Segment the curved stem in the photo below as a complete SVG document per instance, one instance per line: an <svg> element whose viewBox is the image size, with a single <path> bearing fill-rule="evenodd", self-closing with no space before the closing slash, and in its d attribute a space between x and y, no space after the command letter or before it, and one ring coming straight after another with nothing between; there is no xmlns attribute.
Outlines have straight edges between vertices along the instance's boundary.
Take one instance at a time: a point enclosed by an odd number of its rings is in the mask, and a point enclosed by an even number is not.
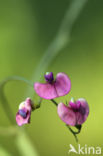
<svg viewBox="0 0 103 156"><path fill-rule="evenodd" d="M9 77L4 80L0 83L0 97L2 104L4 110L6 115L7 115L10 121L13 125L15 124L14 115L10 106L5 96L4 92L4 88L5 84L9 81L15 80L18 81L22 81L28 84L33 87L33 83L32 83L28 80L27 80L24 78L17 76L12 76L14 77Z"/></svg>
<svg viewBox="0 0 103 156"><path fill-rule="evenodd" d="M1 89L0 87L0 98L2 105L3 108L5 113L10 121L12 125L13 124L14 125L15 124L14 115L10 106L8 103L8 102L4 94L4 92L3 88Z"/></svg>
<svg viewBox="0 0 103 156"><path fill-rule="evenodd" d="M13 77L9 77L4 80L0 83L0 86L3 86L6 82L10 81L14 81L12 80L17 81L22 81L26 83L32 87L33 87L33 83L30 81L22 77L16 76L11 76Z"/></svg>
<svg viewBox="0 0 103 156"><path fill-rule="evenodd" d="M18 151L19 148L20 150L22 155L24 155L28 153L28 154L30 153L30 155L34 156L35 154L34 146L33 148L32 145L31 145L29 137L28 138L27 133L25 133L24 129L21 129L21 127L19 132L18 129L19 128L12 126L14 127L10 127L8 128L6 127L5 129L3 128L0 129L0 133L3 135L14 135L15 143L14 143ZM32 83L24 78L17 76L12 76L14 77L9 77L5 79L5 80L0 83L0 99L2 103L2 105L4 109L5 113L8 117L8 118L13 125L15 125L14 115L10 106L5 96L4 92L4 88L5 84L9 81L16 80L22 81L28 84L33 87L33 83ZM30 152L26 152L28 151L28 149L25 153L25 147L27 147L28 147ZM26 143L26 146L25 145L24 143ZM16 134L16 138L15 136ZM22 137L23 135L23 138ZM23 140L23 143L22 141Z"/></svg>
<svg viewBox="0 0 103 156"><path fill-rule="evenodd" d="M81 132L82 126L83 125L77 125L75 126L78 130L79 131L73 133L78 134Z"/></svg>
<svg viewBox="0 0 103 156"><path fill-rule="evenodd" d="M36 109L40 108L42 100L43 100L41 97L38 103L38 105L36 105Z"/></svg>
<svg viewBox="0 0 103 156"><path fill-rule="evenodd" d="M74 27L74 23L75 25L76 21L78 18L83 8L86 4L86 2L89 0L72 0L70 5L70 2L67 7L67 11L66 9L63 20L61 22L60 26L56 35L52 42L50 44L40 61L40 62L37 67L33 74L32 79L33 81L37 81L40 77L40 74L43 74L48 67L59 53L63 51L61 50L66 47L67 43L69 45L71 42L71 36L72 30ZM32 96L32 93L29 89L27 92L27 96L29 92Z"/></svg>
<svg viewBox="0 0 103 156"><path fill-rule="evenodd" d="M74 136L76 141L77 143L78 141L78 139L76 134L71 128L69 125L66 125L67 127L71 132Z"/></svg>
<svg viewBox="0 0 103 156"><path fill-rule="evenodd" d="M70 129L71 129L71 132L76 135L80 133L81 131L82 126L81 125L77 125L74 127L78 129L78 131L76 131L72 130L72 129L69 125L65 125Z"/></svg>
<svg viewBox="0 0 103 156"><path fill-rule="evenodd" d="M40 108L42 100L44 99L40 98L38 102L39 103L35 105L32 109L33 112L34 110Z"/></svg>
<svg viewBox="0 0 103 156"><path fill-rule="evenodd" d="M77 134L79 134L81 130L82 126L80 125L76 125L75 127L79 130L77 132L73 131L71 127L68 125L66 125L72 134L74 135L76 142L78 142ZM58 103L53 99L51 99L51 100L55 106L58 106Z"/></svg>

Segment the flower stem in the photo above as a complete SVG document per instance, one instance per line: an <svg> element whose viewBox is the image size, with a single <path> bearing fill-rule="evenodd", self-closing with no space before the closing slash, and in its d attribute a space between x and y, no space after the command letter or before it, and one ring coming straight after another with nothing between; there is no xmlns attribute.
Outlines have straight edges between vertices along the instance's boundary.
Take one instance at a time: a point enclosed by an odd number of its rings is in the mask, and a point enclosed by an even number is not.
<svg viewBox="0 0 103 156"><path fill-rule="evenodd" d="M13 77L9 77L2 81L0 85L1 86L5 85L5 83L7 83L9 81L14 81L12 80L17 81L22 81L26 83L32 87L33 87L33 83L30 81L22 77L16 76L11 76Z"/></svg>
<svg viewBox="0 0 103 156"><path fill-rule="evenodd" d="M35 150L33 146L32 147L31 142L29 138L25 132L23 128L18 129L17 127L14 127L15 124L14 115L10 106L5 96L4 91L4 87L6 83L13 80L22 81L31 86L32 87L33 87L33 83L32 83L24 78L17 76L12 76L14 77L9 77L4 80L0 83L0 98L3 108L5 112L5 113L13 126L8 128L9 127L4 128L0 128L0 133L2 133L2 135L13 135L15 140L15 145L17 149L16 150L20 149L18 150L21 151L21 155L25 155L26 152L27 156L30 152L30 155L34 156L35 154ZM29 150L25 151L25 147L28 147L27 150L29 147ZM26 143L26 146L25 145Z"/></svg>
<svg viewBox="0 0 103 156"><path fill-rule="evenodd" d="M71 127L68 125L66 125L67 127L74 136L77 143L78 141L77 134L79 134L81 130L82 127L83 126L79 125L74 126L79 130L77 132L73 131ZM58 103L53 99L51 99L51 100L55 106L58 106Z"/></svg>
<svg viewBox="0 0 103 156"><path fill-rule="evenodd" d="M37 105L36 104L36 109L40 108L42 100L42 98L40 98L40 99Z"/></svg>
<svg viewBox="0 0 103 156"><path fill-rule="evenodd" d="M58 106L58 103L53 99L50 100L56 105L54 106Z"/></svg>
<svg viewBox="0 0 103 156"><path fill-rule="evenodd" d="M69 125L66 125L67 127L74 136L76 141L77 143L78 141L78 139L76 134L71 128Z"/></svg>
<svg viewBox="0 0 103 156"><path fill-rule="evenodd" d="M4 110L6 115L7 115L7 116L11 123L12 124L14 125L15 124L14 115L10 106L5 96L4 91L4 87L7 82L15 80L18 81L22 81L33 87L33 83L32 83L28 80L27 80L24 78L17 76L11 76L13 77L9 77L4 80L0 83L0 99Z"/></svg>
<svg viewBox="0 0 103 156"><path fill-rule="evenodd" d="M83 125L77 125L75 126L78 130L79 131L73 133L78 134L81 132L82 126Z"/></svg>

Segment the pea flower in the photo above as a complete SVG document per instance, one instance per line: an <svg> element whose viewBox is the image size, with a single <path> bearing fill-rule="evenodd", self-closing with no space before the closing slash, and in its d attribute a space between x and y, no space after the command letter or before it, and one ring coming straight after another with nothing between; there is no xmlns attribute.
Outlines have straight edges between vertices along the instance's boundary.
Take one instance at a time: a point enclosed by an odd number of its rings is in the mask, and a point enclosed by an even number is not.
<svg viewBox="0 0 103 156"><path fill-rule="evenodd" d="M89 114L89 107L87 101L83 98L81 98L76 101L74 101L73 97L69 103L69 106L64 105L66 104L60 103L58 105L57 111L60 118L60 119L68 125L73 126L79 125L83 124L86 120Z"/></svg>
<svg viewBox="0 0 103 156"><path fill-rule="evenodd" d="M32 110L32 102L30 98L27 98L24 102L20 103L18 113L17 111L16 117L16 121L19 126L22 126L24 124L30 123L31 112Z"/></svg>
<svg viewBox="0 0 103 156"><path fill-rule="evenodd" d="M37 82L34 84L34 88L36 92L41 98L48 99L53 99L58 97L63 96L69 93L71 89L71 82L68 76L64 73L59 73L56 75L56 79L55 80L52 72L48 72L44 75L46 82L47 83L41 83Z"/></svg>

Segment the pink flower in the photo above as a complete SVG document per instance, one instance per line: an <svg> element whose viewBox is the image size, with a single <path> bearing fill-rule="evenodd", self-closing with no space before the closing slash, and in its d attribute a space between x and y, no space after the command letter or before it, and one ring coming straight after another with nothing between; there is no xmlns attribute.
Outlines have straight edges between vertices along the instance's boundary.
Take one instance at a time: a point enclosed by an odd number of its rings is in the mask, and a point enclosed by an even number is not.
<svg viewBox="0 0 103 156"><path fill-rule="evenodd" d="M64 73L58 73L56 77L56 79L54 79L53 74L52 72L48 72L50 73L46 73L45 77L46 83L41 83L37 82L34 84L34 88L36 92L41 98L48 99L53 99L58 97L63 96L69 93L71 88L71 82L68 76Z"/></svg>
<svg viewBox="0 0 103 156"><path fill-rule="evenodd" d="M22 126L24 124L30 123L30 120L32 108L32 102L30 98L27 98L26 100L19 105L19 110L16 115L16 121L19 126Z"/></svg>
<svg viewBox="0 0 103 156"><path fill-rule="evenodd" d="M58 114L61 120L67 124L67 125L74 126L83 124L86 120L89 114L89 108L88 104L85 99L81 98L76 101L73 100L73 99L69 102L69 106L64 105L66 104L60 103L58 105L58 109L57 107Z"/></svg>

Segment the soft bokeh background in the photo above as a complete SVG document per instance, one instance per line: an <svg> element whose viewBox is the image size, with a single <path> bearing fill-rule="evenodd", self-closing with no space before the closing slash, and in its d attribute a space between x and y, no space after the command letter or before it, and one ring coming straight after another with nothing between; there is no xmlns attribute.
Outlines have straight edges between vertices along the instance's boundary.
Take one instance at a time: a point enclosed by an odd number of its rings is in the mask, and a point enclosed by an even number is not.
<svg viewBox="0 0 103 156"><path fill-rule="evenodd" d="M103 93L103 0L89 0L85 6L78 17L72 29L70 41L59 53L48 67L46 71L53 71L55 74L59 72L66 72L69 76L71 80L72 84L72 89L70 94L64 97L57 99L58 102L63 101L69 101L72 96L76 98L82 97L86 98L89 104L90 108L90 114L87 121L83 126L82 132L79 135L79 142L83 147L86 143L88 147L89 146L102 146L103 134L103 121L102 123L103 115L102 95ZM32 76L36 69L47 48L55 37L61 24L61 22L69 5L71 1L65 0L42 0L9 0L11 1L5 0L6 1L1 0L0 3L0 80L2 80L6 77L13 75L17 75L22 76L30 80L32 79ZM77 145L73 136L64 125L64 124L58 117L56 108L51 102L44 100L42 104L41 108L32 113L31 124L25 126L28 134L31 140L32 145L36 150L39 156L67 156L69 148L69 143L77 147ZM30 88L25 84L21 82L11 82L6 85L5 93L15 115L18 108L18 104L26 98L27 93ZM4 156L9 155L17 156L22 155L19 147L16 146L14 136L10 135L3 135L0 132L0 150ZM11 125L8 119L3 110L2 105L0 107L0 126L5 128ZM3 152L3 149L6 149L7 154ZM31 96L29 92L27 96ZM32 93L33 91L32 87L31 89Z"/></svg>

